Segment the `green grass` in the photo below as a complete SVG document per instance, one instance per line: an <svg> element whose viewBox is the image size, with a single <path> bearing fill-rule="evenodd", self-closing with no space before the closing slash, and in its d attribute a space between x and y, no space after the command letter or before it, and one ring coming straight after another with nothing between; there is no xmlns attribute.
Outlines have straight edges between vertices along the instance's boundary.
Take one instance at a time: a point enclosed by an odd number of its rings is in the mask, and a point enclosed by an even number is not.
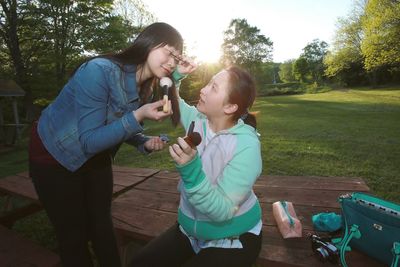
<svg viewBox="0 0 400 267"><path fill-rule="evenodd" d="M347 91L332 91L327 93L282 97L273 97L260 99L254 107L262 112L259 118L263 154L264 174L309 175L363 177L373 192L385 198L396 201L400 200L398 190L400 183L399 171L400 161L400 90L372 91L349 90Z"/></svg>
<svg viewBox="0 0 400 267"><path fill-rule="evenodd" d="M287 96L262 97L257 100L252 110L259 111L258 120L258 130L261 135L263 162L263 175L306 175L363 177L374 193L389 200L400 202L400 196L398 189L400 185L400 88L381 90L369 90L365 89L332 91L324 93ZM166 169L174 169L174 165L169 156L168 151L157 152L145 157L133 150L128 145L123 145L116 157L116 163L134 167L142 167ZM147 124L149 134L168 133L173 141L183 133L182 128L173 129L167 121L161 124L153 123Z"/></svg>
<svg viewBox="0 0 400 267"><path fill-rule="evenodd" d="M332 91L323 93L288 96L260 97L252 110L260 112L258 116L258 130L261 135L264 175L305 175L363 177L374 194L389 200L400 202L399 190L400 186L400 87L376 90L361 89ZM116 164L134 167L167 169L174 170L174 165L167 150L143 156L127 145L123 145L115 158ZM20 221L15 227L26 235L35 239L49 248L54 248L54 240L51 229L43 212ZM12 151L0 152L0 177L2 177L27 170L27 140L19 143ZM173 143L178 136L184 135L181 127L173 129L168 121L161 123L146 123L146 134L153 135L167 132Z"/></svg>

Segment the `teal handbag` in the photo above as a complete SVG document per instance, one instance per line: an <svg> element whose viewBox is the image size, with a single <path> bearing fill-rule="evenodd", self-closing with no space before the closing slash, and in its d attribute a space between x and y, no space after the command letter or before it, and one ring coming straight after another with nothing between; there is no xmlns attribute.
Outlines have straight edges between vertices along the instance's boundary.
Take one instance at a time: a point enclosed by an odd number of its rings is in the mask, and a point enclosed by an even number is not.
<svg viewBox="0 0 400 267"><path fill-rule="evenodd" d="M344 237L331 240L338 248L340 252L340 259L343 267L347 267L345 256L345 252L354 248L392 267L400 267L399 263L400 251L400 205L393 203L365 193L354 192L350 194L344 195L339 197L339 201L341 205L342 214L345 224Z"/></svg>

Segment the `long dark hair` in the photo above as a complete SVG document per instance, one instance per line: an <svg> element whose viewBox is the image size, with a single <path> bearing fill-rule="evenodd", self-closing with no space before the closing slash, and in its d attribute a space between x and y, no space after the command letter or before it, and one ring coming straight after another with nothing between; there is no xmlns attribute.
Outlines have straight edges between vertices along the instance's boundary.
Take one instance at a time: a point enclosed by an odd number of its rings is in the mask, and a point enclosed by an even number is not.
<svg viewBox="0 0 400 267"><path fill-rule="evenodd" d="M240 118L247 124L255 128L256 129L257 125L256 118L254 113L250 113L249 110L253 104L255 100L256 94L256 87L255 82L252 76L247 71L236 66L232 66L226 69L229 74L229 79L230 91L228 97L228 102L232 104L237 104L238 108L233 115L233 120L237 120Z"/></svg>
<svg viewBox="0 0 400 267"><path fill-rule="evenodd" d="M145 63L151 50L155 48L167 45L172 46L181 53L183 49L183 38L177 30L167 23L157 22L146 27L137 37L134 41L133 44L122 51L118 52L113 52L96 56L88 59L84 62L81 65L93 59L98 57L110 59L116 63L125 72L127 72L124 66L132 64L139 68ZM140 94L141 104L145 104L153 100L153 88L158 88L159 79L156 77L152 77L142 82L140 86L141 87ZM174 84L169 93L169 98L172 103L172 109L173 113L170 119L175 127L180 122L180 114L178 100ZM80 64L75 70L79 68Z"/></svg>

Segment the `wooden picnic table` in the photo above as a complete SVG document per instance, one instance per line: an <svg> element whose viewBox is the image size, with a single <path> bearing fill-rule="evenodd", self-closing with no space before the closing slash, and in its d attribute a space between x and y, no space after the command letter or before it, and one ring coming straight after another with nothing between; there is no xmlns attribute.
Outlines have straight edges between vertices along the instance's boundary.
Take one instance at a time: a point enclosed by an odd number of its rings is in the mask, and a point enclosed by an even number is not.
<svg viewBox="0 0 400 267"><path fill-rule="evenodd" d="M296 266L321 267L329 264L318 261L311 249L311 242L305 237L308 232L313 232L311 216L321 212L332 212L341 213L337 199L342 194L355 191L368 192L369 188L361 178L335 177L266 176L261 176L253 188L259 198L263 212L263 246L257 264L261 266L269 266L292 267ZM122 252L130 240L146 242L159 235L176 222L179 199L177 188L179 177L178 172L159 170L113 166L114 180L114 199L112 205L112 213L114 225L119 238ZM297 214L303 225L303 238L283 239L278 230L272 215L272 203L281 200L292 201ZM0 179L0 195L17 196L31 200L37 211L42 208L27 172ZM384 265L356 251L352 251L347 258L350 267L380 267ZM0 224L11 223L22 217L21 213L12 214L11 219L6 220L0 217Z"/></svg>
<svg viewBox="0 0 400 267"><path fill-rule="evenodd" d="M341 213L337 199L340 195L350 192L357 191L368 192L369 188L361 178L335 177L309 177L287 176L261 176L253 189L259 198L263 212L263 244L257 264L261 266L275 266L286 267L295 266L322 267L330 264L320 262L314 254L311 248L311 242L306 236L309 232L314 233L311 219L311 215L323 212L332 212ZM179 202L177 187L179 176L177 172L160 171L121 195L113 201L112 208L113 219L115 228L119 234L122 247L131 239L146 242L159 235L176 222L177 218L177 209ZM303 225L303 238L282 239L272 214L272 203L281 200L285 200L293 202L297 214ZM384 265L360 253L353 251L347 257L348 266L382 267Z"/></svg>

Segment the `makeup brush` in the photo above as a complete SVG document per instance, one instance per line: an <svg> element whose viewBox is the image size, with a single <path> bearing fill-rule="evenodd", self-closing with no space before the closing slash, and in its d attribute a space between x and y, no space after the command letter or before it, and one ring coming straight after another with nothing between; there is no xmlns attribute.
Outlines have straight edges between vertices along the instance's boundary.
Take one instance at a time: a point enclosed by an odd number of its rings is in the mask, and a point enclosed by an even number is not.
<svg viewBox="0 0 400 267"><path fill-rule="evenodd" d="M195 122L193 120L190 125L188 130L187 135L184 139L186 143L188 143L191 148L194 148L201 143L202 139L199 133L194 131Z"/></svg>
<svg viewBox="0 0 400 267"><path fill-rule="evenodd" d="M188 135L184 138L185 142L188 143L189 146L194 149L197 146L201 143L202 139L199 133L198 132L194 132Z"/></svg>
<svg viewBox="0 0 400 267"><path fill-rule="evenodd" d="M168 96L168 92L172 85L172 81L170 78L166 77L162 77L160 80L160 85L162 88L163 94L163 98L165 102L165 103L163 106L163 112L167 113L168 111L169 113L170 106L169 108Z"/></svg>

